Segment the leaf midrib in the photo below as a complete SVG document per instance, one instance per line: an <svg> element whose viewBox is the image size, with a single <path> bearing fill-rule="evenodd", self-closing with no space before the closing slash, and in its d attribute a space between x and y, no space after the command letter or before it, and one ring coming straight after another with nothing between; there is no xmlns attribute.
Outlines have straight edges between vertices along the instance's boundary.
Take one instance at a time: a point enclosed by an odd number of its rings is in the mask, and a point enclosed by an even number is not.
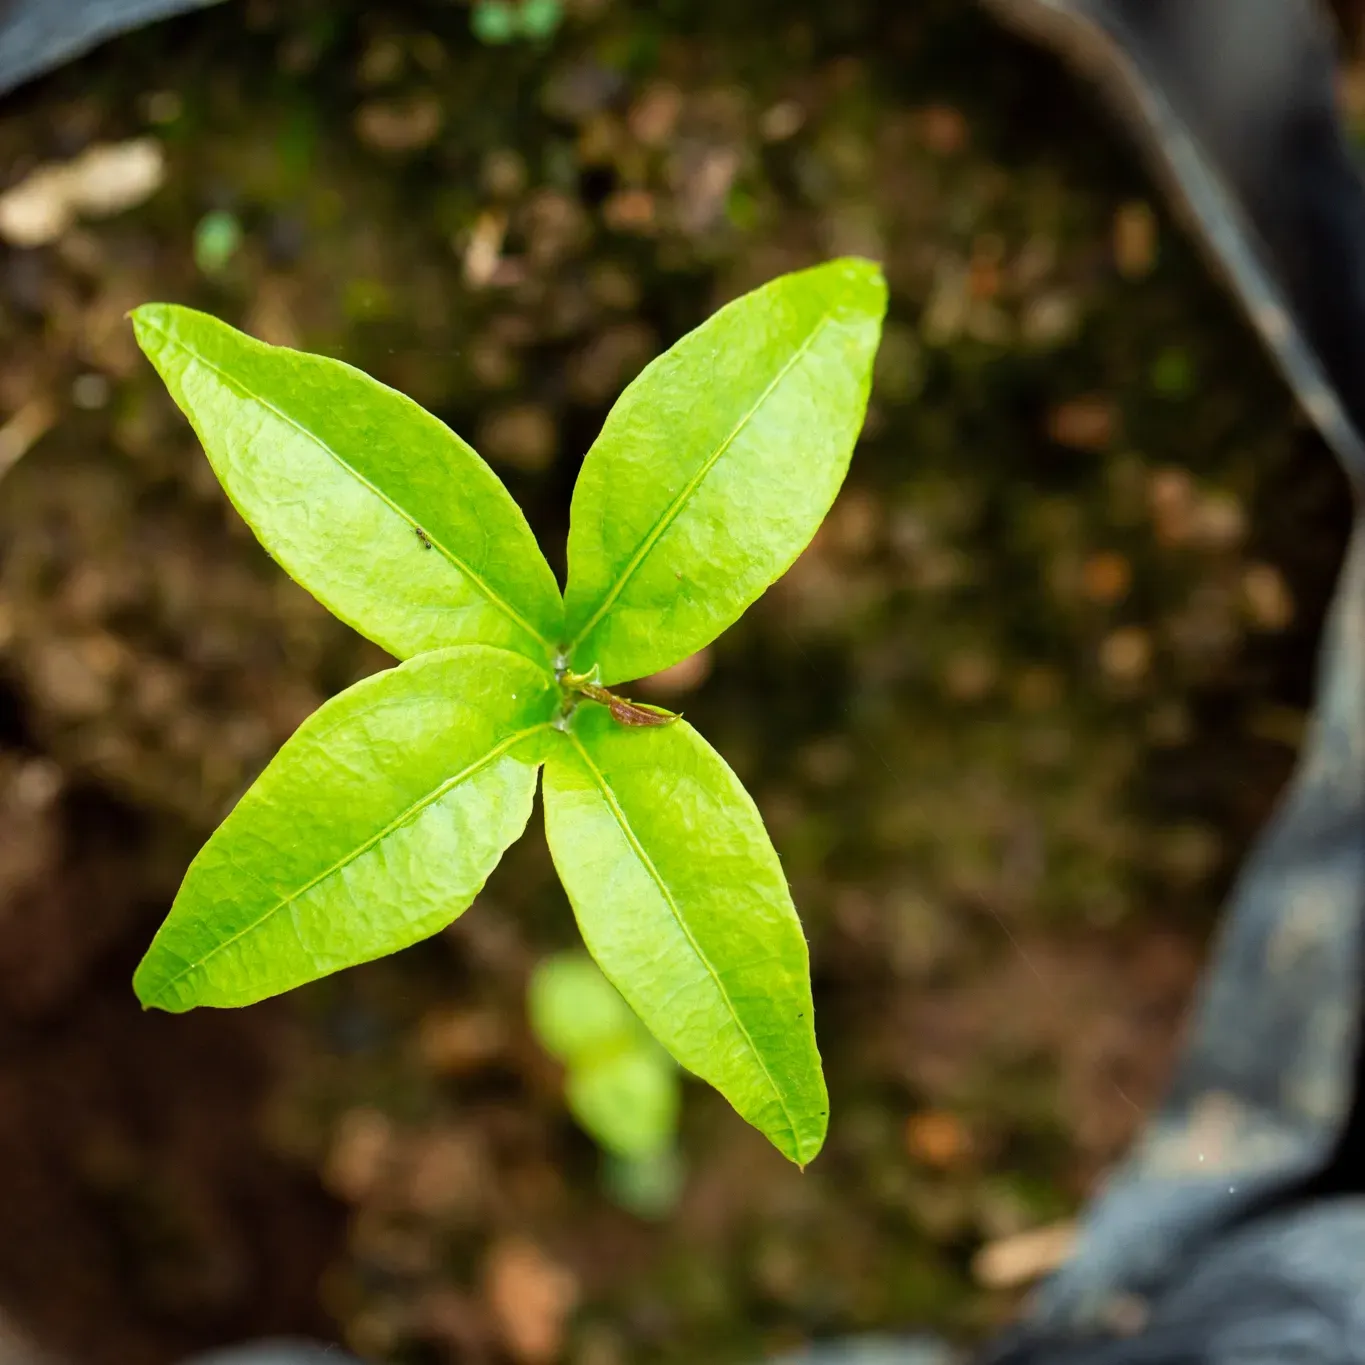
<svg viewBox="0 0 1365 1365"><path fill-rule="evenodd" d="M249 924L218 944L196 961L187 965L157 989L155 999L162 999L185 977L204 968L212 959L249 934L253 933L282 910L292 905L310 891L363 856L463 782L474 776L520 743L534 735L552 728L550 722L542 722L516 733L496 745L486 754L434 788L407 808L387 825L296 890L283 897Z"/></svg>
<svg viewBox="0 0 1365 1365"><path fill-rule="evenodd" d="M416 518L350 463L325 440L298 420L258 393L195 347L154 322L144 319L146 326L188 355L246 398L259 404L329 455L337 465L397 514L416 532L420 525ZM528 633L549 652L553 653L554 645L458 555L423 527L423 534L431 547L437 550L495 607L517 626Z"/></svg>
<svg viewBox="0 0 1365 1365"><path fill-rule="evenodd" d="M680 514L686 503L755 417L777 388L809 351L838 310L832 306L821 317L798 349L783 366L728 435L707 458L670 505L661 514L613 585L609 588L602 601L575 636L567 651L571 655L610 609L649 553Z"/></svg>
<svg viewBox="0 0 1365 1365"><path fill-rule="evenodd" d="M567 737L575 748L630 846L663 898L688 944L711 978L730 1016L759 1067L782 1112L798 1161L801 1155L802 1142L787 1102L713 964L700 946L665 881L640 841L604 776L577 735L566 731Z"/></svg>

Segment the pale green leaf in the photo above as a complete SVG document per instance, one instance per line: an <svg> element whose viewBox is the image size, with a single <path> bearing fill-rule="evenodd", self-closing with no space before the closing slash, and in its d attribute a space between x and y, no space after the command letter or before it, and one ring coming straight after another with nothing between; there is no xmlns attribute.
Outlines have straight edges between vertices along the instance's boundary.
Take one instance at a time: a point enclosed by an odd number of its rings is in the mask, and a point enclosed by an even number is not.
<svg viewBox="0 0 1365 1365"><path fill-rule="evenodd" d="M637 1158L610 1157L603 1165L602 1172L604 1186L615 1203L641 1218L663 1219L675 1209L683 1191L685 1167L676 1147L665 1147Z"/></svg>
<svg viewBox="0 0 1365 1365"><path fill-rule="evenodd" d="M669 1146L675 1138L680 1104L680 1077L671 1060L648 1037L635 1045L570 1069L565 1090L571 1112L585 1130L606 1149L624 1158L642 1158Z"/></svg>
<svg viewBox="0 0 1365 1365"><path fill-rule="evenodd" d="M135 975L134 987L143 1004L178 1012L199 1005L240 1006L268 997L339 969L396 951L442 929L468 907L508 845L522 833L531 812L537 771L558 698L552 675L518 654L480 645L430 653L360 682L322 707L301 726L194 859L170 913Z"/></svg>
<svg viewBox="0 0 1365 1365"><path fill-rule="evenodd" d="M719 1089L742 1116L765 1133L786 1156L804 1166L818 1151L826 1132L828 1104L814 1032L807 945L778 860L753 802L726 764L685 721L658 728L622 727L601 706L581 707L548 751L543 794L550 847L589 951L638 1016L679 1063Z"/></svg>
<svg viewBox="0 0 1365 1365"><path fill-rule="evenodd" d="M566 1096L571 1110L583 1128L606 1149L626 1158L646 1157L673 1142L680 1101L680 1079L676 1068L606 976L586 953L573 952L556 955L537 964L528 989L529 1012L534 1031L544 1047L567 1066Z"/></svg>
<svg viewBox="0 0 1365 1365"><path fill-rule="evenodd" d="M634 1044L639 1037L647 1035L637 1017L590 957L580 952L566 952L541 961L533 971L528 989L528 1009L534 1033L548 1052L570 1065L588 1062L594 1057L617 1052Z"/></svg>
<svg viewBox="0 0 1365 1365"><path fill-rule="evenodd" d="M864 418L886 299L881 271L871 262L848 259L783 277L728 305L648 367L618 401L583 465L572 500L566 609L573 667L583 673L598 665L605 685L658 671L699 649L728 627L793 562L817 530L842 482Z"/></svg>
<svg viewBox="0 0 1365 1365"><path fill-rule="evenodd" d="M562 606L557 585L519 509L492 471L467 444L413 401L339 361L261 343L202 313L172 305L149 303L132 314L137 340L192 423L228 496L275 560L336 615L398 657L480 641L547 660L561 641Z"/></svg>

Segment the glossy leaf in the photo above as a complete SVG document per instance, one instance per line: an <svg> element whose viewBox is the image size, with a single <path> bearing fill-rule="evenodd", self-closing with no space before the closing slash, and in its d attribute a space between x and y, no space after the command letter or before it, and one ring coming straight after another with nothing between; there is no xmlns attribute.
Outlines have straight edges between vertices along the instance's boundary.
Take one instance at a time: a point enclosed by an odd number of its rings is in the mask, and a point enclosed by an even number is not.
<svg viewBox="0 0 1365 1365"><path fill-rule="evenodd" d="M630 1005L677 1061L714 1086L788 1157L803 1165L817 1153L825 1137L828 1104L814 1033L807 946L782 871L756 807L726 764L685 721L659 728L620 727L603 707L584 706L547 752L544 799L550 847L589 951Z"/></svg>
<svg viewBox="0 0 1365 1365"><path fill-rule="evenodd" d="M228 496L269 552L293 577L343 620L398 657L478 641L548 659L561 640L562 608L558 588L519 508L482 459L445 425L404 396L340 361L263 344L204 314L173 305L148 304L132 314L137 340L192 423Z"/></svg>
<svg viewBox="0 0 1365 1365"><path fill-rule="evenodd" d="M815 533L843 481L865 412L887 294L879 268L851 258L783 277L730 304L649 366L622 395L585 460L572 501L566 610L573 668L584 673L599 665L604 685L656 672L698 650L730 625L793 562Z"/></svg>
<svg viewBox="0 0 1365 1365"><path fill-rule="evenodd" d="M177 1012L199 1005L243 1006L343 968L396 951L442 929L468 906L508 845L522 833L531 810L538 766L558 697L552 676L518 654L478 645L431 653L360 682L319 709L291 738L193 861L172 909L134 978L142 1003Z"/></svg>

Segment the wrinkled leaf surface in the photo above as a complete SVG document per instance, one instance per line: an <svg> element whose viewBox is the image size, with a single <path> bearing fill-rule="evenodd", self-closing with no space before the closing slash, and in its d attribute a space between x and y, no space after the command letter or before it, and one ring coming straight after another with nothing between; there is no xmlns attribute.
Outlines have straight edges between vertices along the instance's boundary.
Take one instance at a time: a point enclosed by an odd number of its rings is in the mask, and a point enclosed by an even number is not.
<svg viewBox="0 0 1365 1365"><path fill-rule="evenodd" d="M519 655L479 645L431 653L360 682L319 709L290 739L192 862L174 905L134 978L142 1003L177 1012L199 1005L243 1006L354 964L392 953L440 930L467 908L508 845L521 834L530 815L538 767L557 697L551 675Z"/></svg>
<svg viewBox="0 0 1365 1365"><path fill-rule="evenodd" d="M679 1063L713 1085L789 1158L803 1165L817 1153L825 1137L828 1105L814 1032L807 946L782 871L756 807L728 766L685 721L661 728L621 728L603 707L586 706L575 714L571 731L557 736L547 755L544 795L549 844L590 952L639 1017Z"/></svg>
<svg viewBox="0 0 1365 1365"><path fill-rule="evenodd" d="M227 495L273 557L332 612L399 658L472 641L499 645L545 660L561 640L562 606L557 585L520 510L494 473L466 443L410 399L340 361L264 344L207 315L174 305L148 304L132 314L138 342L193 425Z"/></svg>
<svg viewBox="0 0 1365 1365"><path fill-rule="evenodd" d="M605 685L657 672L696 651L726 629L793 562L815 533L843 481L864 415L887 296L880 270L870 262L848 259L783 277L727 306L644 370L616 404L583 465L572 500L566 609L574 669L584 672L599 664Z"/></svg>

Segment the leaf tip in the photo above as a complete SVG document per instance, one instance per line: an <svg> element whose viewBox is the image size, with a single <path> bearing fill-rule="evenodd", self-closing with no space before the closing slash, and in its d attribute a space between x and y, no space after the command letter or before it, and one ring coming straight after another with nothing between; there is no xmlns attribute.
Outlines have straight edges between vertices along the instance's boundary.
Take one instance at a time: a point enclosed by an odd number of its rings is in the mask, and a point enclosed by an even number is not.
<svg viewBox="0 0 1365 1365"><path fill-rule="evenodd" d="M790 1161L803 1172L821 1154L828 1135L829 1112L827 1095L822 1095L821 1102L826 1106L823 1110L807 1109L783 1135L788 1140L778 1144Z"/></svg>
<svg viewBox="0 0 1365 1365"><path fill-rule="evenodd" d="M154 990L149 990L139 982L139 978L135 975L133 982L133 990L141 1008L145 1012L164 1007L160 1002Z"/></svg>
<svg viewBox="0 0 1365 1365"><path fill-rule="evenodd" d="M167 324L172 305L155 302L150 302L137 306L124 315L131 323L135 339L144 353L150 355L153 348L152 337L167 330Z"/></svg>
<svg viewBox="0 0 1365 1365"><path fill-rule="evenodd" d="M798 1119L796 1125L790 1127L785 1124L778 1130L766 1128L761 1129L780 1153L803 1173L822 1151L826 1140L828 1128L828 1110L817 1115L808 1113L804 1121Z"/></svg>
<svg viewBox="0 0 1365 1365"><path fill-rule="evenodd" d="M158 972L150 961L150 953L139 965L134 974L132 982L133 991L144 1011L156 1009L171 1013L182 1013L193 1007L193 1002L185 1002L178 994L173 996L170 991L171 982L167 981L163 972Z"/></svg>

